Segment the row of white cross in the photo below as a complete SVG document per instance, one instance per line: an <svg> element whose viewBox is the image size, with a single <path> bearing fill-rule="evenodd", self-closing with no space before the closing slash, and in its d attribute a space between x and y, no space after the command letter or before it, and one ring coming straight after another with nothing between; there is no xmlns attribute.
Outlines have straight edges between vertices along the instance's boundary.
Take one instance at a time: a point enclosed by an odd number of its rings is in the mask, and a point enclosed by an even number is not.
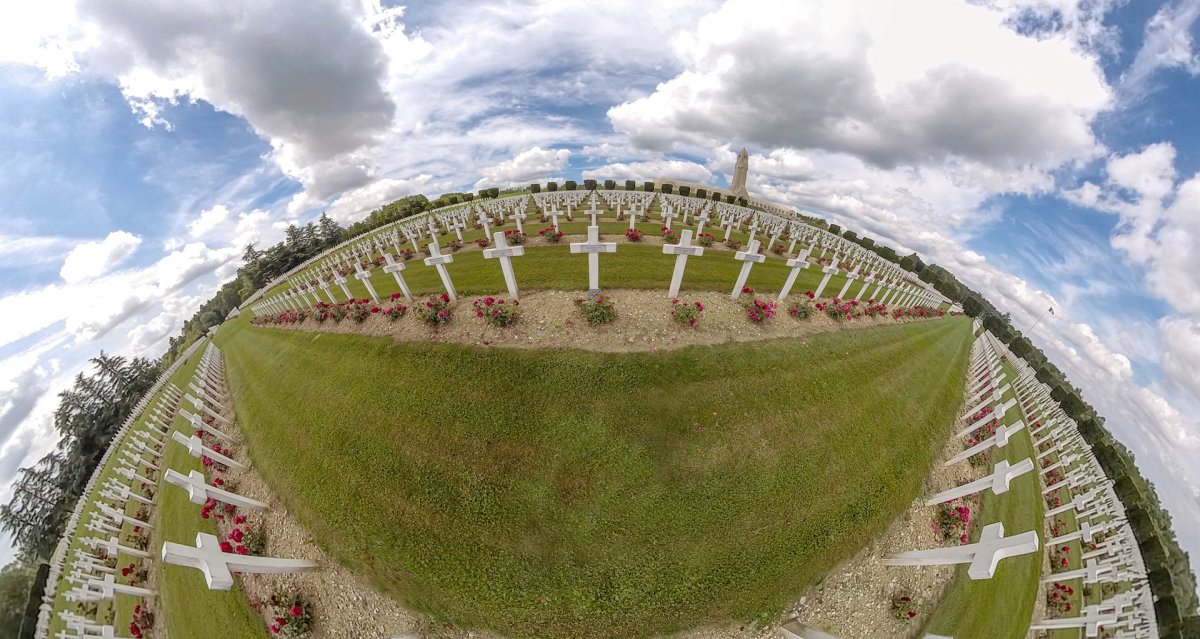
<svg viewBox="0 0 1200 639"><path fill-rule="evenodd" d="M876 273L864 279L854 299L861 300L874 282L876 286L870 298L884 304L895 301L903 306L913 304L929 305L938 302L932 293L914 286L892 285L884 281L881 273ZM593 293L599 290L599 254L617 252L617 243L600 241L599 226L588 226L586 241L570 243L570 252L588 256L588 290ZM484 259L497 259L510 297L519 298L519 291L512 259L524 255L524 246L510 246L504 233L498 230L493 236L495 246L482 251ZM704 247L693 244L692 230L682 230L679 244L664 244L662 253L677 256L667 293L670 298L678 296L689 257L704 255ZM259 302L253 309L260 314L275 314L316 305L322 300L310 289L300 286L277 297ZM734 259L743 263L730 294L733 300L740 296L753 266L766 260L766 256L759 252L759 240L751 240L746 250L735 252ZM455 261L453 254L443 254L435 241L428 246L430 256L424 259L424 264L435 268L450 299L457 299L457 292L447 266ZM800 271L810 267L808 259L812 249L808 247L796 257L785 261L790 271L778 295L781 300L789 296ZM411 292L401 273L407 268L403 262L395 262L390 253L384 252L385 272L392 274L404 298L411 299ZM380 297L370 280L370 272L355 260L356 278L363 282L371 299L378 304ZM822 268L824 275L813 296L820 299L831 278L840 272L835 258L831 265ZM851 270L846 275L846 282L836 298L845 299L858 275ZM338 275L332 281L340 286L347 300L355 299L347 287L345 278ZM329 292L328 286L322 279L321 286L332 304L338 300Z"/></svg>
<svg viewBox="0 0 1200 639"><path fill-rule="evenodd" d="M116 582L116 569L107 563L122 553L145 563L154 559L150 552L123 544L119 536L123 526L133 526L152 531L151 523L126 514L128 504L153 506L156 502L134 489L134 484L154 484L163 457L166 437L184 446L192 456L209 458L225 465L241 467L239 461L205 446L197 434L186 435L172 427L175 415L183 416L189 431L205 431L229 442L234 438L204 421L203 414L215 423L232 424L224 413L228 402L219 350L209 343L185 392L167 384L153 410L142 414L145 430L136 430L115 441L112 451L121 450L115 478L107 479L93 504L93 515L82 528L98 535L78 537L81 544L103 554L104 560L78 549L66 580L76 586L62 595L68 602L111 601L118 595L151 598L157 594L152 589ZM232 574L242 572L289 572L315 569L312 561L248 556L222 552L216 536L198 532L195 547L165 541L159 554L163 562L200 569L210 589L227 589L233 586ZM161 478L185 491L192 502L200 505L212 500L249 510L267 508L267 504L207 483L203 474L193 470L186 475L168 468ZM73 613L59 613L66 629L55 636L64 639L87 637L120 637L113 627ZM36 636L45 638L49 631L49 599L43 609ZM180 407L180 401L190 402L195 413ZM190 358L192 348L181 359Z"/></svg>

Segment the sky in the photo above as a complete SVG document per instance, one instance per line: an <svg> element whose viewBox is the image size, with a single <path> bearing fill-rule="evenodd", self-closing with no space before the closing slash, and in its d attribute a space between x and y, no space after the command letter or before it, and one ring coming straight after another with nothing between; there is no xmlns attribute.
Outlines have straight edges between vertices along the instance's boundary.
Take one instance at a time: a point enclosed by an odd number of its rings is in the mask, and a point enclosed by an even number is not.
<svg viewBox="0 0 1200 639"><path fill-rule="evenodd" d="M406 7L373 0L257 0L219 4L199 0L19 0L0 4L0 371L0 500L8 500L12 478L55 446L52 418L58 394L98 351L156 358L197 308L234 274L246 243L274 244L290 223L306 224L324 211L345 225L397 197L564 179L679 179L727 186L739 148L750 149L750 194L815 214L947 268L1013 318L1081 389L1157 488L1195 565L1200 555L1200 255L1200 59L1196 46L1200 0L981 0L750 2L438 2Z"/></svg>

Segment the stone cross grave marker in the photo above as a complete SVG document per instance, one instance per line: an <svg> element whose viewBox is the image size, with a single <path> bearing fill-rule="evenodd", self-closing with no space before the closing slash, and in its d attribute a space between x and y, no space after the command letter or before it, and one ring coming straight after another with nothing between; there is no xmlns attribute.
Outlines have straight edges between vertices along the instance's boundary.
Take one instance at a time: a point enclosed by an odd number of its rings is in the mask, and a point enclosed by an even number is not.
<svg viewBox="0 0 1200 639"><path fill-rule="evenodd" d="M177 431L172 434L172 439L186 448L191 456L198 458L205 456L215 461L232 467L241 468L245 468L245 466L229 457L205 447L200 438L193 435L190 438Z"/></svg>
<svg viewBox="0 0 1200 639"><path fill-rule="evenodd" d="M746 251L739 251L735 253L735 260L742 261L742 265L730 296L730 298L735 300L739 298L746 283L749 274L754 264L764 262L767 257L758 252L760 245L759 240L750 240Z"/></svg>
<svg viewBox="0 0 1200 639"><path fill-rule="evenodd" d="M1046 619L1030 625L1030 630L1079 629L1083 629L1086 637L1091 638L1099 637L1101 626L1115 624L1118 619L1118 611L1114 608L1092 604L1083 609L1081 616L1050 619Z"/></svg>
<svg viewBox="0 0 1200 639"><path fill-rule="evenodd" d="M197 504L203 504L210 498L242 508L257 510L265 509L267 504L207 484L203 475L195 470L190 471L189 475L185 476L173 469L167 469L164 477L165 481L186 491L191 502Z"/></svg>
<svg viewBox="0 0 1200 639"><path fill-rule="evenodd" d="M429 244L430 257L424 259L425 266L434 266L436 269L445 289L451 300L457 300L457 293L445 265L453 262L453 256L449 254L443 255L440 250L439 244L435 241Z"/></svg>
<svg viewBox="0 0 1200 639"><path fill-rule="evenodd" d="M354 277L362 282L365 286L373 302L377 304L379 303L379 297L370 280L371 275L370 271L364 270L361 265L356 260L355 265L356 272Z"/></svg>
<svg viewBox="0 0 1200 639"><path fill-rule="evenodd" d="M1002 425L997 428L995 435L963 451L945 462L945 466L949 466L969 458L992 447L1001 448L1005 447L1012 435L1024 428L1024 423L1019 421L1012 425Z"/></svg>
<svg viewBox="0 0 1200 639"><path fill-rule="evenodd" d="M172 542L164 542L162 549L162 560L167 563L199 569L203 573L207 586L213 590L228 590L234 585L232 573L270 573L275 574L312 571L317 568L317 564L309 560L299 559L286 559L240 555L221 552L217 537L206 533L196 533L196 548Z"/></svg>
<svg viewBox="0 0 1200 639"><path fill-rule="evenodd" d="M692 230L684 229L681 234L679 244L673 245L663 244L663 254L677 255L668 293L668 298L674 298L678 295L687 261L689 256L703 256L704 247L691 245L692 235Z"/></svg>
<svg viewBox="0 0 1200 639"><path fill-rule="evenodd" d="M598 254L603 253L615 253L617 249L616 243L599 241L599 226L592 225L587 228L587 242L570 243L570 252L587 254L588 258L589 288L589 294L599 293L599 267Z"/></svg>
<svg viewBox="0 0 1200 639"><path fill-rule="evenodd" d="M493 236L495 247L483 250L483 259L498 259L510 298L517 299L519 294L516 279L510 258L524 255L524 247L519 245L508 246L504 231L496 231Z"/></svg>
<svg viewBox="0 0 1200 639"><path fill-rule="evenodd" d="M703 230L705 225L710 219L706 209L694 218L697 223L696 236L698 239L703 232Z"/></svg>
<svg viewBox="0 0 1200 639"><path fill-rule="evenodd" d="M929 506L950 501L991 488L992 492L997 495L1007 492L1013 479L1033 470L1035 465L1031 459L1027 458L1010 467L1008 460L1001 460L997 462L993 473L982 478L937 494L926 500L925 504Z"/></svg>
<svg viewBox="0 0 1200 639"><path fill-rule="evenodd" d="M333 283L338 285L342 290L348 301L354 299L347 286L347 282L346 278L342 276L338 270L332 268L332 272L334 276Z"/></svg>
<svg viewBox="0 0 1200 639"><path fill-rule="evenodd" d="M392 274L404 297L407 301L412 299L411 293L401 273L408 267L402 262L396 262L390 253L384 253L385 264L384 272Z"/></svg>
<svg viewBox="0 0 1200 639"><path fill-rule="evenodd" d="M792 289L800 271L808 268L809 264L807 258L812 248L808 248L795 258L786 260L786 265L790 267L789 273L779 294L778 299L783 300L789 295Z"/></svg>
<svg viewBox="0 0 1200 639"><path fill-rule="evenodd" d="M1037 533L1031 530L1011 537L1004 537L1004 523L996 522L983 527L978 542L960 546L898 553L884 559L884 565L900 565L916 566L958 564L969 564L968 575L972 580L989 579L993 577L999 562L1003 559L1033 553L1039 549L1040 545Z"/></svg>
<svg viewBox="0 0 1200 639"><path fill-rule="evenodd" d="M837 267L839 260L835 256L832 260L830 265L822 268L824 275L814 294L814 299L821 299L821 296L825 288L833 275L840 272Z"/></svg>

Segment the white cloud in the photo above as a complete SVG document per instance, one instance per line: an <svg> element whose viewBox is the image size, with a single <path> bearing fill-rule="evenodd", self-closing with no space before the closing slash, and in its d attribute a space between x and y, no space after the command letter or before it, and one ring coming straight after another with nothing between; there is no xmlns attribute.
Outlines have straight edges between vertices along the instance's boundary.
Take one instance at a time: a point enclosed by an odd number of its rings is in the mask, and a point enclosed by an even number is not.
<svg viewBox="0 0 1200 639"><path fill-rule="evenodd" d="M1110 104L1110 93L1096 61L1062 37L1028 38L1013 32L1000 12L949 0L895 6L870 2L785 3L765 12L755 3L733 1L703 19L695 35L680 36L675 43L688 68L648 96L613 107L608 114L615 128L641 147L675 149L685 139L698 146L733 142L849 153L879 166L940 164L962 160L1001 170L1018 170L1026 166L1052 168L1070 159L1093 155L1100 147L1090 131L1090 120Z"/></svg>
<svg viewBox="0 0 1200 639"><path fill-rule="evenodd" d="M351 223L363 218L371 211L403 197L420 193L424 193L431 197L438 193L448 191L453 188L453 184L446 180L435 181L431 174L422 174L412 179L399 179L385 178L351 191L343 193L329 205L325 212L329 217L341 224Z"/></svg>
<svg viewBox="0 0 1200 639"><path fill-rule="evenodd" d="M67 254L60 271L61 278L70 285L105 275L126 260L140 245L142 241L140 237L124 231L115 231L110 233L102 241L91 241L78 244Z"/></svg>
<svg viewBox="0 0 1200 639"><path fill-rule="evenodd" d="M651 181L661 178L669 178L698 183L710 183L714 180L712 172L702 165L689 161L664 159L626 163L611 163L597 168L583 171L582 176L586 179L611 179L622 181L631 179L637 181Z"/></svg>
<svg viewBox="0 0 1200 639"><path fill-rule="evenodd" d="M202 211L197 218L188 225L188 231L191 237L196 238L201 238L216 228L227 220L229 216L229 211L224 205L218 204Z"/></svg>
<svg viewBox="0 0 1200 639"><path fill-rule="evenodd" d="M525 184L552 176L567 167L571 152L567 149L544 149L539 146L534 146L510 159L482 169L482 178L475 183L475 188L498 187L510 187Z"/></svg>
<svg viewBox="0 0 1200 639"><path fill-rule="evenodd" d="M1191 29L1200 14L1200 0L1182 0L1161 7L1147 23L1143 36L1143 43L1133 62L1121 77L1121 85L1135 100L1147 89L1146 85L1157 70L1163 68L1181 68L1192 75L1200 74L1200 57L1195 53Z"/></svg>

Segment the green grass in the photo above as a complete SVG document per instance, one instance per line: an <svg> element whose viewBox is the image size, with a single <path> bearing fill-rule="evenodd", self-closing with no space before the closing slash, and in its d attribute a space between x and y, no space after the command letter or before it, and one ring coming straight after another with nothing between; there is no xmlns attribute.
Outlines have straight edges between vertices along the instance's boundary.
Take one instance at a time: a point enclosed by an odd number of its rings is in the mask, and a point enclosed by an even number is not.
<svg viewBox="0 0 1200 639"><path fill-rule="evenodd" d="M959 568L945 598L926 625L929 632L952 636L958 639L1020 639L1026 636L1036 600L1044 549L1039 549L1038 553L1002 560L991 580L970 580L963 565ZM972 543L978 539L978 528L997 521L1003 522L1006 537L1034 529L1042 537L1043 505L1040 486L1035 473L1028 473L1013 480L1010 490L1001 496L985 491L977 521L979 525L970 537ZM1027 427L1012 438L1004 449L993 449L992 462L1005 459L1014 464L1024 459L1034 457L1032 443ZM1007 425L1021 420L1018 411L1010 411L1002 421ZM1015 371L1008 362L1003 362L1003 370L1009 380L1016 380ZM1005 401L1016 394L1011 389L1001 398Z"/></svg>
<svg viewBox="0 0 1200 639"><path fill-rule="evenodd" d="M247 328L245 315L218 333L241 426L257 469L323 549L412 608L463 626L489 628L511 636L631 637L656 635L713 621L770 619L806 587L883 531L919 492L932 460L944 442L962 395L963 373L972 337L967 319L908 324L770 342L689 348L655 355L501 349ZM524 282L582 283L584 259L535 251L516 267ZM604 258L610 285L621 276L659 284L670 270L631 246ZM720 258L691 261L687 280L732 282ZM456 260L456 278L467 291L500 274L491 263L472 280L468 266L478 253ZM782 265L767 264L757 271L782 281Z"/></svg>

